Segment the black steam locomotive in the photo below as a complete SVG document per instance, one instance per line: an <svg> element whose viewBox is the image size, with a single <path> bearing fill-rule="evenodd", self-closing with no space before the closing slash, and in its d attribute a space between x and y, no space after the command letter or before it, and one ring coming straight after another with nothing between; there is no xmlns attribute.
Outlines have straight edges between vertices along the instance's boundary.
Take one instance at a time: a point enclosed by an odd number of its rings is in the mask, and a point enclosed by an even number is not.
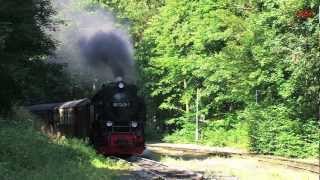
<svg viewBox="0 0 320 180"><path fill-rule="evenodd" d="M42 104L38 105L30 106L29 110L40 117L41 121L37 126L44 132L57 136L66 135L81 138L89 138L90 142L97 150L99 152L106 155L130 155L141 154L145 148L144 131L144 126L146 118L145 105L143 99L137 95L137 87L131 84L127 84L119 78L117 81L103 86L92 98L88 99L88 98L61 103Z"/></svg>

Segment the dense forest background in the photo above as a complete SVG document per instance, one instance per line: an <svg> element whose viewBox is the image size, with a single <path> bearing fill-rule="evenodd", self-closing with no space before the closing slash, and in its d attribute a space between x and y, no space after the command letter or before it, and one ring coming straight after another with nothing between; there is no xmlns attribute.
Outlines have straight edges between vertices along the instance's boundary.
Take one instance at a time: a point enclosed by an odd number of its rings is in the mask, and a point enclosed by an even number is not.
<svg viewBox="0 0 320 180"><path fill-rule="evenodd" d="M159 137L166 141L186 143L195 142L196 114L201 119L198 143L216 146L230 146L246 148L256 152L290 156L315 156L319 153L320 85L320 45L318 0L246 0L240 1L226 0L80 0L80 4L87 9L99 7L113 13L118 20L119 25L128 25L135 51L136 68L139 75L138 83L140 87L140 93L145 97L148 107L149 137ZM65 64L46 63L59 44L47 31L55 31L56 24L61 23L59 19L50 18L56 13L48 0L15 0L13 1L1 1L0 14L0 104L0 114L7 115L13 105L26 105L38 103L69 100L90 95L89 86L81 86L78 79L66 72ZM311 13L301 14L301 10L306 10Z"/></svg>

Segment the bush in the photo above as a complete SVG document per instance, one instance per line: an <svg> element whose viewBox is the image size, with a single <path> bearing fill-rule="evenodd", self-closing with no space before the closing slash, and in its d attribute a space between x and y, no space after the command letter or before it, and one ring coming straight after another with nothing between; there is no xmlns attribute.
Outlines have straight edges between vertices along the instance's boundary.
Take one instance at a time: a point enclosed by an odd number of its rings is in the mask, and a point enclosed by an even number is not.
<svg viewBox="0 0 320 180"><path fill-rule="evenodd" d="M146 121L144 128L144 132L146 140L147 141L151 142L152 141L160 141L162 139L163 135L161 132L160 127L155 121L151 120L150 121Z"/></svg>
<svg viewBox="0 0 320 180"><path fill-rule="evenodd" d="M31 122L23 121L16 121L0 120L0 135L1 139L0 144L0 179L12 180L19 179L31 180L42 179L93 179L114 179L121 170L129 167L116 161L108 159L96 154L94 150L79 140L73 139L66 139L52 140L39 132L35 131L31 126Z"/></svg>
<svg viewBox="0 0 320 180"><path fill-rule="evenodd" d="M225 146L234 147L247 148L248 144L247 123L239 120L235 114L231 114L224 119L216 120L212 120L206 124L200 123L200 138L198 143L213 146L221 146L221 147ZM188 122L183 125L182 128L169 135L165 136L164 141L168 142L177 143L195 143L195 122Z"/></svg>
<svg viewBox="0 0 320 180"><path fill-rule="evenodd" d="M181 126L183 127L179 130L178 130L171 134L166 135L163 140L166 142L175 143L190 143L195 142L195 125L190 123L188 123Z"/></svg>
<svg viewBox="0 0 320 180"><path fill-rule="evenodd" d="M200 139L198 143L214 146L225 146L243 148L249 148L251 151L264 154L271 154L290 157L317 157L320 139L320 130L316 120L312 119L303 120L296 118L297 116L293 111L282 105L277 106L260 107L258 106L250 106L242 112L235 114L231 114L223 119L216 120L212 120L207 123L200 125ZM186 122L182 126L182 128L177 130L173 133L165 136L164 141L175 143L195 143L195 122Z"/></svg>
<svg viewBox="0 0 320 180"><path fill-rule="evenodd" d="M200 141L204 144L210 145L213 146L222 146L220 147L226 146L231 147L246 148L248 147L248 143L247 124L244 122L239 122L232 125L234 127L230 128L226 128L225 126L218 125L225 122L223 121L225 120L217 120L219 121L214 121L209 124L203 131L203 139Z"/></svg>
<svg viewBox="0 0 320 180"><path fill-rule="evenodd" d="M288 109L284 106L278 105L279 106L259 107L253 107L249 108L243 112L243 116L249 123L250 148L251 150L259 153L280 155L285 156L294 157L298 157L317 156L317 144L319 141L319 128L317 125L315 120L311 120L303 121L299 119L295 118L295 114Z"/></svg>

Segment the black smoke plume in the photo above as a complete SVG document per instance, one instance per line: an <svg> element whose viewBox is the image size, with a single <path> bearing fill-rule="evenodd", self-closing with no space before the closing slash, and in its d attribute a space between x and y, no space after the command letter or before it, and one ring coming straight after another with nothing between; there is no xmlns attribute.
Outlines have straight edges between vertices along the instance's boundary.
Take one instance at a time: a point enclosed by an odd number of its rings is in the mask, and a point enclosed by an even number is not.
<svg viewBox="0 0 320 180"><path fill-rule="evenodd" d="M57 12L59 13L57 18L62 19L65 23L60 25L55 32L51 33L60 43L55 53L55 57L50 60L54 63L60 63L67 64L68 69L71 74L78 78L77 79L85 84L96 84L96 82L104 82L114 81L117 76L122 76L124 80L130 83L135 83L136 77L133 58L133 49L130 38L127 32L128 27L122 24L120 25L112 14L105 9L96 6L84 5L78 1L64 0L55 0L56 8Z"/></svg>
<svg viewBox="0 0 320 180"><path fill-rule="evenodd" d="M120 76L125 77L127 72L133 68L132 60L132 56L128 50L128 43L123 39L119 33L113 31L107 32L100 31L96 33L91 37L82 39L79 42L80 51L82 52L88 65L95 69L101 67L105 66L110 68L114 76L115 77Z"/></svg>

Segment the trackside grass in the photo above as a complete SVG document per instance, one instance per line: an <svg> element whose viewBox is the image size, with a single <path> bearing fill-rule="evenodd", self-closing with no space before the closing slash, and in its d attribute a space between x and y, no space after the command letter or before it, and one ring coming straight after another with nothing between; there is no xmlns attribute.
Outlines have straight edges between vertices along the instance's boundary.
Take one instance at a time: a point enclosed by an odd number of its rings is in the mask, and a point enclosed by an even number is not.
<svg viewBox="0 0 320 180"><path fill-rule="evenodd" d="M0 179L7 180L59 180L84 180L117 179L118 175L127 172L130 167L129 165L97 155L93 149L79 140L73 139L65 139L53 140L32 128L31 123L24 121L12 121L0 119Z"/></svg>

